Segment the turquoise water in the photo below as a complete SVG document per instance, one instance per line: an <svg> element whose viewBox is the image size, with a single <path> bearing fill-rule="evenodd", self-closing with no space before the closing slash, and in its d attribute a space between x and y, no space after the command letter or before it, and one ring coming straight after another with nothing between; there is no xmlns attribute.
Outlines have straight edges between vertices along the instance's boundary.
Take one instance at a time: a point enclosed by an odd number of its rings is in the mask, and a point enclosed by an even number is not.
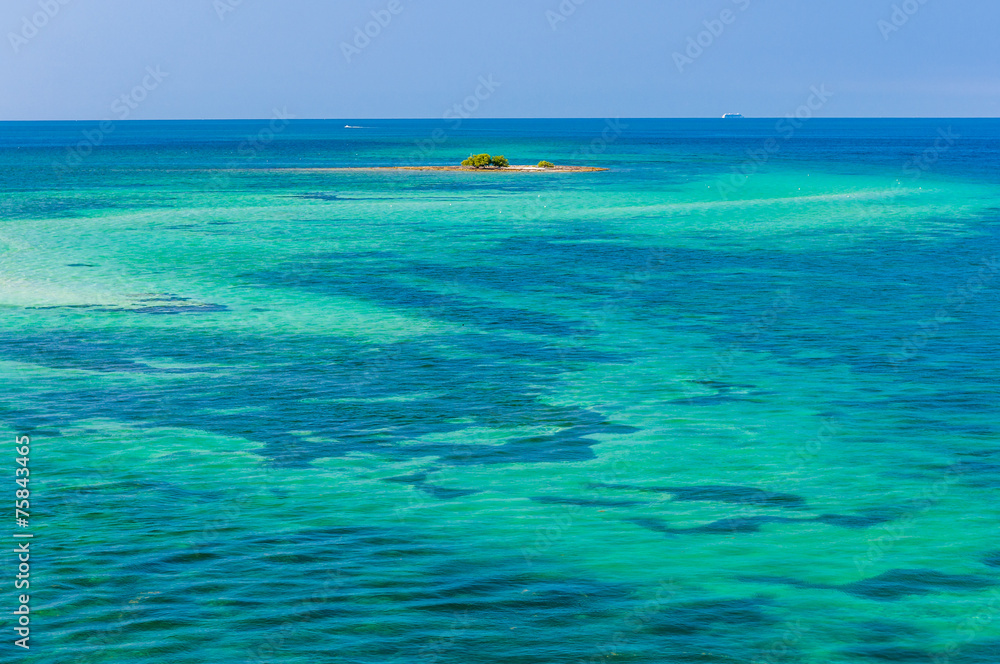
<svg viewBox="0 0 1000 664"><path fill-rule="evenodd" d="M127 123L11 123L0 125L0 435L31 435L32 650L15 649L10 611L4 611L2 656L33 663L203 663L919 662L995 664L1000 649L1000 440L997 419L1000 391L1000 120L812 120L790 132L773 121L485 121L448 124L354 120L337 122ZM503 153L515 164L546 160L608 167L608 172L567 174L265 170L456 162L473 151ZM4 579L14 579L16 560L7 554Z"/></svg>

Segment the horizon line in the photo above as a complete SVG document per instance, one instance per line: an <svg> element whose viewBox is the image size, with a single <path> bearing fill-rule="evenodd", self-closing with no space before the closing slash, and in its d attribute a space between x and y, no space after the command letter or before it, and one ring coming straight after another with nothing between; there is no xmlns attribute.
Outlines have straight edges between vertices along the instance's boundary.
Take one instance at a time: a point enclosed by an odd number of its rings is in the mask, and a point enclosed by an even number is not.
<svg viewBox="0 0 1000 664"><path fill-rule="evenodd" d="M463 118L462 122L475 122L505 120L524 121L555 120L607 120L611 119L634 120L726 120L734 122L740 120L779 120L786 119L790 116L744 116L740 118L725 118L718 116L607 116L523 117L495 117ZM0 119L0 124L27 123L90 123L111 122L116 123L185 122L249 122L274 120L273 116L255 117L211 118L186 118L115 119L107 118L67 119ZM824 116L810 118L810 121L817 120L1000 120L1000 116ZM321 122L362 121L383 122L416 121L449 121L449 118L433 117L306 117L302 118L288 117L287 122Z"/></svg>

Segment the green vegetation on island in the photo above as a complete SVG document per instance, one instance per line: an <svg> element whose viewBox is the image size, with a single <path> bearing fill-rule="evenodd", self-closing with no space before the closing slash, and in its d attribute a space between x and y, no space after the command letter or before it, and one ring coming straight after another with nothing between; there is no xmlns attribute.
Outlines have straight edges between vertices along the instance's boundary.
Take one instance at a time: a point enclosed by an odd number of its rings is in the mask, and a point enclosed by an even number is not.
<svg viewBox="0 0 1000 664"><path fill-rule="evenodd" d="M260 169L271 171L306 172L376 171L443 171L493 173L575 173L607 171L608 168L578 165L557 165L544 160L535 165L513 165L503 155L493 156L487 154L472 155L461 162L461 165L424 165L402 166L367 166L339 168L318 167L306 168L274 168Z"/></svg>
<svg viewBox="0 0 1000 664"><path fill-rule="evenodd" d="M470 167L478 169L487 168L508 168L510 164L508 159L502 155L494 156L485 153L471 156L460 163L464 167Z"/></svg>
<svg viewBox="0 0 1000 664"><path fill-rule="evenodd" d="M400 166L367 166L340 168L326 168L322 167L306 168L285 168L263 169L277 171L312 172L369 171L442 171L490 173L577 173L607 171L607 168L581 165L557 165L544 160L535 165L513 164L503 155L492 156L486 153L472 154L459 165L422 165Z"/></svg>
<svg viewBox="0 0 1000 664"><path fill-rule="evenodd" d="M465 168L482 169L510 169L511 165L508 159L502 155L492 156L488 153L472 154L466 159L461 162L461 167ZM524 166L517 166L512 168L523 170L531 170L539 168L548 169L554 169L557 167L551 162L542 159L536 167ZM559 167L564 170L567 167Z"/></svg>

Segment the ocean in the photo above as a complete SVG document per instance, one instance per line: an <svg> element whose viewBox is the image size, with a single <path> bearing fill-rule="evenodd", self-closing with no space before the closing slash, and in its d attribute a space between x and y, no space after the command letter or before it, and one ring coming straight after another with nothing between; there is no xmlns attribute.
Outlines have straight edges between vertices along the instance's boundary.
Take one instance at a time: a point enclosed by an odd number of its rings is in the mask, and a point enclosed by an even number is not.
<svg viewBox="0 0 1000 664"><path fill-rule="evenodd" d="M18 554L4 554L3 661L46 664L161 663L527 664L596 663L862 663L996 664L1000 650L1000 120L294 120L280 109L268 121L0 123L0 430L10 499L17 467L30 467L30 523L5 535L31 534L30 589L14 590ZM457 163L474 151L505 155L514 164L593 165L610 170L581 173L424 172L321 169ZM20 593L30 593L30 651L15 645ZM30 461L18 466L15 439L30 437Z"/></svg>

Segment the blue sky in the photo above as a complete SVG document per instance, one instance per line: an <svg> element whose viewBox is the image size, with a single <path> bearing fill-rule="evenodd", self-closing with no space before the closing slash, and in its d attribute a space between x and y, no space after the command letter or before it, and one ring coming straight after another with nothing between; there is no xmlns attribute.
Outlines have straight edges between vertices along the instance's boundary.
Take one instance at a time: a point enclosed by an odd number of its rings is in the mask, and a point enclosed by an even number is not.
<svg viewBox="0 0 1000 664"><path fill-rule="evenodd" d="M830 92L815 113L824 116L1000 116L1000 4L994 0L607 0L358 0L4 0L0 13L0 120L221 118L268 118L278 110L298 118L440 118L448 111L482 117L715 117L732 110L759 117L785 116L810 99L813 87Z"/></svg>

